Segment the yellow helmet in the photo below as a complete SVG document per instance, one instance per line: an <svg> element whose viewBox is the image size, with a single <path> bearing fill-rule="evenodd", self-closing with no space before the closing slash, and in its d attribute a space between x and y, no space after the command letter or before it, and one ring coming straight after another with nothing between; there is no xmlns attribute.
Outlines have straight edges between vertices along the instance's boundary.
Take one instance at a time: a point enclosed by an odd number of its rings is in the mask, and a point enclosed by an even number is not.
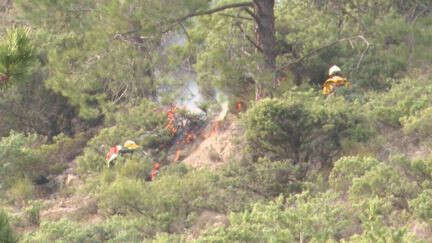
<svg viewBox="0 0 432 243"><path fill-rule="evenodd" d="M131 140L128 140L125 142L123 147L124 147L130 150L134 150L140 147L140 146L135 143L135 142Z"/></svg>

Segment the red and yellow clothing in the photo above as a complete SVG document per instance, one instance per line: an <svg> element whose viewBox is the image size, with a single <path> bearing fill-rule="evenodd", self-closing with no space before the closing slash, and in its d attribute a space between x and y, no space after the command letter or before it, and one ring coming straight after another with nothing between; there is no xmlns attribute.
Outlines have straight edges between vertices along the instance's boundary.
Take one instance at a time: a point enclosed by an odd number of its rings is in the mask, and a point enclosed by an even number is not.
<svg viewBox="0 0 432 243"><path fill-rule="evenodd" d="M335 88L343 86L348 86L350 85L349 81L345 78L340 76L336 76L336 75L328 78L323 85L323 94L327 95L331 93L335 90Z"/></svg>

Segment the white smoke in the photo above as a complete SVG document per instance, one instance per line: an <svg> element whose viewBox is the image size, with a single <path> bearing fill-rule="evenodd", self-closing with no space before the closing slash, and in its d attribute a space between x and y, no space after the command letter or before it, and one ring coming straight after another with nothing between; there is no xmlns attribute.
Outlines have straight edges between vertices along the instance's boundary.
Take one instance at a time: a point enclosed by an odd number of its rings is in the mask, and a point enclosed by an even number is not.
<svg viewBox="0 0 432 243"><path fill-rule="evenodd" d="M201 94L199 90L198 84L196 82L194 75L190 75L191 77L187 83L186 87L183 89L180 95L176 100L176 104L177 106L185 108L190 112L198 114L198 113L202 113L204 112L200 109L198 104L202 102L204 99Z"/></svg>
<svg viewBox="0 0 432 243"><path fill-rule="evenodd" d="M221 106L222 110L221 111L217 117L216 121L220 121L224 120L227 114L228 110L229 103L227 97L219 91L220 92L217 92L216 98L218 102Z"/></svg>

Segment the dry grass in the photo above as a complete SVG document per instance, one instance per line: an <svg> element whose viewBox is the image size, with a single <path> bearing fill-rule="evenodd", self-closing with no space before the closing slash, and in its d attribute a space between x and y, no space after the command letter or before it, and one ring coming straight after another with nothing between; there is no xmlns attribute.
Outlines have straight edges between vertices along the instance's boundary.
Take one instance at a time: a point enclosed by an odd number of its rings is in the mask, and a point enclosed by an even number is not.
<svg viewBox="0 0 432 243"><path fill-rule="evenodd" d="M210 136L201 142L195 150L187 157L182 161L188 165L197 168L205 167L216 168L221 166L227 163L232 158L240 155L239 151L240 151L242 145L235 140L242 136L243 133L240 125L238 120L234 117L227 117L219 130L214 134Z"/></svg>

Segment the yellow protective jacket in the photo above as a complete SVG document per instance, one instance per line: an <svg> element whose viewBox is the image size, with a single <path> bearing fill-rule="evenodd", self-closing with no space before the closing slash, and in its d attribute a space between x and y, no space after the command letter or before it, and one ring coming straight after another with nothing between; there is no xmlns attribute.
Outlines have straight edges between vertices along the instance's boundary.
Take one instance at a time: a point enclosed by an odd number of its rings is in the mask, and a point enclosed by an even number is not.
<svg viewBox="0 0 432 243"><path fill-rule="evenodd" d="M342 86L348 86L350 85L349 81L345 78L340 76L333 76L329 78L328 78L323 85L323 94L327 95L332 93L335 89L336 88Z"/></svg>

